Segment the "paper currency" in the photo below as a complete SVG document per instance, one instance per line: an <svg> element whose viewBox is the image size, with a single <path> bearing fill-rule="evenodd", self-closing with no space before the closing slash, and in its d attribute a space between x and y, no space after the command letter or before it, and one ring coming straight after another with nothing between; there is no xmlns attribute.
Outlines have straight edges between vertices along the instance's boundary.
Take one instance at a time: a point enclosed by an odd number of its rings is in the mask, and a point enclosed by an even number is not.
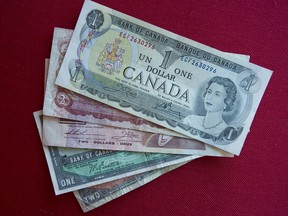
<svg viewBox="0 0 288 216"><path fill-rule="evenodd" d="M184 164L177 164L145 173L113 181L83 189L73 192L83 211L86 212L94 209L121 196L126 194L144 185L166 173L179 167Z"/></svg>
<svg viewBox="0 0 288 216"><path fill-rule="evenodd" d="M201 157L196 155L188 155L190 156L183 155L161 154L145 153L123 152L104 150L95 150L66 148L48 147L43 146L56 195L76 190L126 177L153 170L180 163L189 161ZM34 112L34 117L42 140L41 115L42 111Z"/></svg>
<svg viewBox="0 0 288 216"><path fill-rule="evenodd" d="M167 154L186 154L187 149L194 154L205 156L210 156L233 157L231 154L208 145L206 145L197 140L152 133L122 128L118 128L103 126L96 124L53 117L43 116L43 144L49 146L97 149L103 149L140 152L149 152L156 153L160 151Z"/></svg>
<svg viewBox="0 0 288 216"><path fill-rule="evenodd" d="M44 132L43 133L43 141L44 145L53 146L81 148L89 148L146 152L155 152L181 154L187 154L186 149L190 150L189 154L193 154L211 156L232 156L231 154L202 143L196 140L180 138L170 136L166 136L162 134L154 134L135 130L110 127L82 122L73 122L65 121L54 118L44 116L43 121ZM78 120L85 119L88 121L96 122L100 119L105 119L113 125L123 125L119 119L130 119L129 121L138 122L137 125L147 129L147 125L144 120L124 113L101 103L88 98L58 87L54 84L58 70L65 54L65 47L69 42L69 38L71 34L71 30L55 28L51 53L47 84L44 103L44 108L49 115ZM165 129L157 128L151 125L150 129L167 132ZM93 115L88 111L93 109Z"/></svg>
<svg viewBox="0 0 288 216"><path fill-rule="evenodd" d="M239 155L264 92L273 71L242 61L211 48L111 9L90 1L86 0L83 7L58 76L56 80L56 84L63 87L150 121L190 137L204 142L231 153Z"/></svg>

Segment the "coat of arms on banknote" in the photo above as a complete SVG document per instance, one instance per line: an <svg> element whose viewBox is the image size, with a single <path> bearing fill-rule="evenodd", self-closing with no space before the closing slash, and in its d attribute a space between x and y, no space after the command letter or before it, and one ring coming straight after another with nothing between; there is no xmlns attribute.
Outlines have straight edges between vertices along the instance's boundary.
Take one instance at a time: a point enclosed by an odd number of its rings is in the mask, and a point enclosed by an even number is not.
<svg viewBox="0 0 288 216"><path fill-rule="evenodd" d="M125 51L125 50L120 47L121 43L121 40L117 38L114 43L106 43L105 47L106 48L101 51L97 60L96 65L99 66L100 70L103 72L110 74L119 73L121 68L123 64L123 55Z"/></svg>

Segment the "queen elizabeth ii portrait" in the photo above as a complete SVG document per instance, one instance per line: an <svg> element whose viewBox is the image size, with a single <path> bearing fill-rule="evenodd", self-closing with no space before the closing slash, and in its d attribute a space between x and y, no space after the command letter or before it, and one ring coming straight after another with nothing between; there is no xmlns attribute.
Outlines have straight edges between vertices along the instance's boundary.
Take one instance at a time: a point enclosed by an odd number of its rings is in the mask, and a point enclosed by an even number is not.
<svg viewBox="0 0 288 216"><path fill-rule="evenodd" d="M227 126L227 124L223 118L224 112L232 111L234 107L234 103L236 99L237 90L236 86L233 81L228 78L218 76L214 76L208 83L206 88L203 93L203 97L204 107L206 111L206 115L202 116L198 115L188 115L183 119L183 123L190 126L194 128L215 136L219 135Z"/></svg>

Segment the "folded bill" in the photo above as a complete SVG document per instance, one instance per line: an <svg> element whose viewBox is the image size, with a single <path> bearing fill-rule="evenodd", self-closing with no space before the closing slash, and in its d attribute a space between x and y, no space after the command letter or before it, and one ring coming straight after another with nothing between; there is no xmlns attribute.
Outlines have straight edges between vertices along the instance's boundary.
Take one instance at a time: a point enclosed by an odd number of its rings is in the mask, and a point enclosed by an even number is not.
<svg viewBox="0 0 288 216"><path fill-rule="evenodd" d="M178 164L140 174L113 181L98 185L86 188L73 192L83 211L86 212L94 209L132 191L133 190L138 188L144 185L166 173L185 164L186 163L181 163L183 164Z"/></svg>
<svg viewBox="0 0 288 216"><path fill-rule="evenodd" d="M132 151L139 152L155 152L181 154L187 154L186 149L190 150L189 154L193 154L211 156L232 156L231 154L193 139L174 137L161 134L154 134L137 130L118 128L76 121L76 122L50 117L44 115L43 120L43 144L50 146L103 149ZM54 84L58 70L65 54L66 46L68 45L71 33L71 30L55 28L51 52L49 69L44 102L44 110L51 116L59 116L66 119L73 119L79 120L84 119L90 122L98 122L99 119L107 119L105 123L114 125L123 126L122 122L118 119L127 119L138 123L137 125L143 128L153 129L161 132L168 133L166 129L159 127L154 127L152 123L147 127L146 121L140 118L130 115L88 98L58 87ZM88 111L92 109L92 114Z"/></svg>
<svg viewBox="0 0 288 216"><path fill-rule="evenodd" d="M95 150L83 149L67 148L49 147L43 146L50 173L55 192L56 195L88 187L94 185L100 184L122 178L157 169L172 165L189 161L201 157L196 155L187 155L163 154L143 153L125 152L106 150ZM34 116L41 139L42 139L42 119L41 121L42 111L34 112Z"/></svg>
<svg viewBox="0 0 288 216"><path fill-rule="evenodd" d="M114 107L185 135L194 138L231 153L239 155L262 97L273 71L234 58L219 51L160 28L93 2L86 0L83 7L66 54L56 80L56 84Z"/></svg>

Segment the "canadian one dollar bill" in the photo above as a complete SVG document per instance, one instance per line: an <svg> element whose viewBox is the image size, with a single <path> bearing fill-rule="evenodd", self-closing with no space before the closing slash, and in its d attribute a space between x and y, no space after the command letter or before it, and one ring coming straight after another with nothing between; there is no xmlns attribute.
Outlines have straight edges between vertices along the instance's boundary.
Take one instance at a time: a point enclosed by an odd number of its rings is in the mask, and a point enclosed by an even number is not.
<svg viewBox="0 0 288 216"><path fill-rule="evenodd" d="M152 153L139 153L123 151L99 150L70 148L48 147L43 145L44 150L50 173L55 193L57 195L73 191L91 186L108 182L130 176L180 163L187 162L200 157L197 155L183 155ZM42 111L34 112L34 116L41 139L42 139Z"/></svg>
<svg viewBox="0 0 288 216"><path fill-rule="evenodd" d="M142 152L155 152L181 154L186 154L186 149L189 149L189 154L195 154L204 156L232 156L231 154L217 148L207 145L200 141L193 139L189 139L185 136L173 133L177 136L167 135L167 130L144 120L103 104L99 102L57 86L54 83L71 37L72 31L67 29L55 28L54 32L51 52L49 69L47 74L47 78L44 105L43 128L43 144L49 146L103 149ZM137 130L125 127L126 123L124 121L124 128L107 126L110 122L114 126L123 126L121 119L127 119L131 122L136 122L142 128L153 129L158 133ZM106 125L102 125L102 119L106 119ZM100 120L101 125L95 124ZM70 121L66 119L78 120L76 121ZM166 134L158 134L163 131Z"/></svg>
<svg viewBox="0 0 288 216"><path fill-rule="evenodd" d="M56 84L63 87L114 107L190 137L204 142L233 154L239 155L262 97L270 79L272 71L248 62L232 57L214 49L119 12L88 0L84 4L78 20L69 46L56 80Z"/></svg>

